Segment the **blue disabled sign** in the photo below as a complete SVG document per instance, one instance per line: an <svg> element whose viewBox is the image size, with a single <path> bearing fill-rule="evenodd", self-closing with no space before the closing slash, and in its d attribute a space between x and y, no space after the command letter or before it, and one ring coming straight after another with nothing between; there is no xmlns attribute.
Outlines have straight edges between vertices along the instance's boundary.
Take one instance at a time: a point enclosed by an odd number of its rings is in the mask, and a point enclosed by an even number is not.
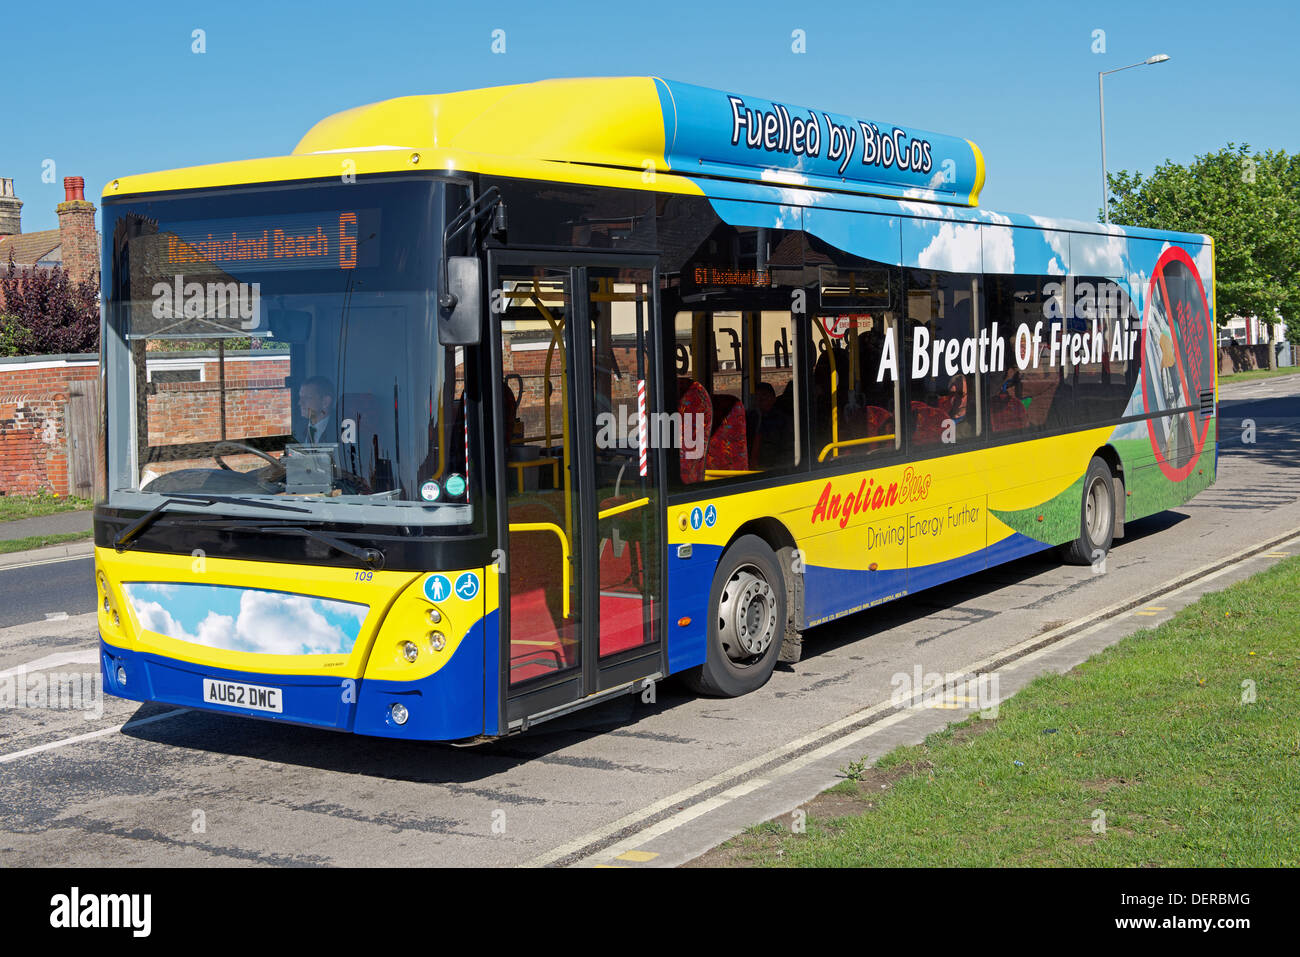
<svg viewBox="0 0 1300 957"><path fill-rule="evenodd" d="M472 572L465 572L458 577L455 588L458 596L464 600L469 600L474 598L477 594L479 590L479 580L477 575Z"/></svg>
<svg viewBox="0 0 1300 957"><path fill-rule="evenodd" d="M712 504L710 504L705 508L704 519L706 526L712 528L716 522L717 516L716 507Z"/></svg>
<svg viewBox="0 0 1300 957"><path fill-rule="evenodd" d="M697 506L691 510L690 521L692 529L696 530L700 530L703 520L703 514L701 508Z"/></svg>
<svg viewBox="0 0 1300 957"><path fill-rule="evenodd" d="M447 600L451 594L451 582L446 576L439 574L433 574L428 577L424 584L424 591L427 598L431 601L438 602Z"/></svg>

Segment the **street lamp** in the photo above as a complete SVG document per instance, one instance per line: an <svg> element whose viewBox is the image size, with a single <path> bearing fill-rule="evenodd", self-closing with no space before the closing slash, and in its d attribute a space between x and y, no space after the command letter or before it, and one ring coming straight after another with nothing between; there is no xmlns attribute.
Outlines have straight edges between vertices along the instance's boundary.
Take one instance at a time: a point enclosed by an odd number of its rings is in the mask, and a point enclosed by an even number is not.
<svg viewBox="0 0 1300 957"><path fill-rule="evenodd" d="M1101 138L1102 168L1103 196L1103 210L1104 222L1109 225L1108 191L1106 153L1104 111L1104 76L1143 65L1151 65L1168 61L1170 57L1164 54L1157 54L1137 63L1107 71L1102 71L1098 73Z"/></svg>

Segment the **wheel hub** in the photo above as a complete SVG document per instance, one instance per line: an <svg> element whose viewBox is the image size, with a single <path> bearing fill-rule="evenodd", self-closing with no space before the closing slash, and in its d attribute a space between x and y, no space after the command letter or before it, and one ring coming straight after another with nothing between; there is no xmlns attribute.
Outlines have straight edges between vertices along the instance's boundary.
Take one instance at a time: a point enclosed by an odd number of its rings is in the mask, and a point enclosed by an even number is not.
<svg viewBox="0 0 1300 957"><path fill-rule="evenodd" d="M736 570L723 589L719 609L719 630L725 652L733 661L745 661L763 655L773 642L777 631L777 605L774 592L759 570L749 565Z"/></svg>
<svg viewBox="0 0 1300 957"><path fill-rule="evenodd" d="M1099 478L1091 484L1085 502L1085 521L1090 540L1095 543L1104 540L1106 528L1111 521L1104 480Z"/></svg>

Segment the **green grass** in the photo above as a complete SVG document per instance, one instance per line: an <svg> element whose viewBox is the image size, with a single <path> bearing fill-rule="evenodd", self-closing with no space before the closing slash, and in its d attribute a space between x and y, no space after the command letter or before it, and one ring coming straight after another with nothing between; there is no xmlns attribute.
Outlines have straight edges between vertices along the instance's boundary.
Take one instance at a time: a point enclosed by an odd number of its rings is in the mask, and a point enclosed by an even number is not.
<svg viewBox="0 0 1300 957"><path fill-rule="evenodd" d="M8 540L0 540L0 554L9 553L80 540L90 539L93 534L89 529L84 532L33 536L25 538Z"/></svg>
<svg viewBox="0 0 1300 957"><path fill-rule="evenodd" d="M808 807L807 834L754 829L712 852L732 864L797 866L1295 866L1300 862L1300 631L1294 624L1300 604L1300 558L1288 559L1262 574L1204 597L1158 628L1139 631L1065 675L1042 676L1002 705L997 721L969 721L885 756L870 773L888 778L889 784L843 782ZM1245 681L1254 682L1254 703L1243 702ZM1105 831L1093 830L1100 810L1104 815ZM818 817L819 802L830 816Z"/></svg>
<svg viewBox="0 0 1300 957"><path fill-rule="evenodd" d="M60 512L71 511L91 508L93 504L91 500L72 496L60 497L48 492L43 492L33 495L0 495L0 522L38 517Z"/></svg>
<svg viewBox="0 0 1300 957"><path fill-rule="evenodd" d="M1273 370L1266 369L1250 370L1219 376L1219 381L1221 385L1230 383L1300 374L1300 369L1293 366L1280 368Z"/></svg>

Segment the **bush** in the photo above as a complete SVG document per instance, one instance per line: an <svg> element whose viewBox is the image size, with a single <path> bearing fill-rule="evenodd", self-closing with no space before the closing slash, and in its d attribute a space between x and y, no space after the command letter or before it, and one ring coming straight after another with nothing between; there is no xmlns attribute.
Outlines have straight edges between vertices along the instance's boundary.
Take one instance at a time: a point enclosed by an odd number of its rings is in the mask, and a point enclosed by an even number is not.
<svg viewBox="0 0 1300 957"><path fill-rule="evenodd" d="M27 330L22 327L17 317L9 314L0 314L0 357L21 355L25 354L25 344L29 336Z"/></svg>
<svg viewBox="0 0 1300 957"><path fill-rule="evenodd" d="M99 290L96 282L90 280L74 283L59 265L50 270L33 268L20 270L15 264L11 255L5 275L0 278L0 286L6 314L0 318L0 355L35 355L97 352L99 347Z"/></svg>

